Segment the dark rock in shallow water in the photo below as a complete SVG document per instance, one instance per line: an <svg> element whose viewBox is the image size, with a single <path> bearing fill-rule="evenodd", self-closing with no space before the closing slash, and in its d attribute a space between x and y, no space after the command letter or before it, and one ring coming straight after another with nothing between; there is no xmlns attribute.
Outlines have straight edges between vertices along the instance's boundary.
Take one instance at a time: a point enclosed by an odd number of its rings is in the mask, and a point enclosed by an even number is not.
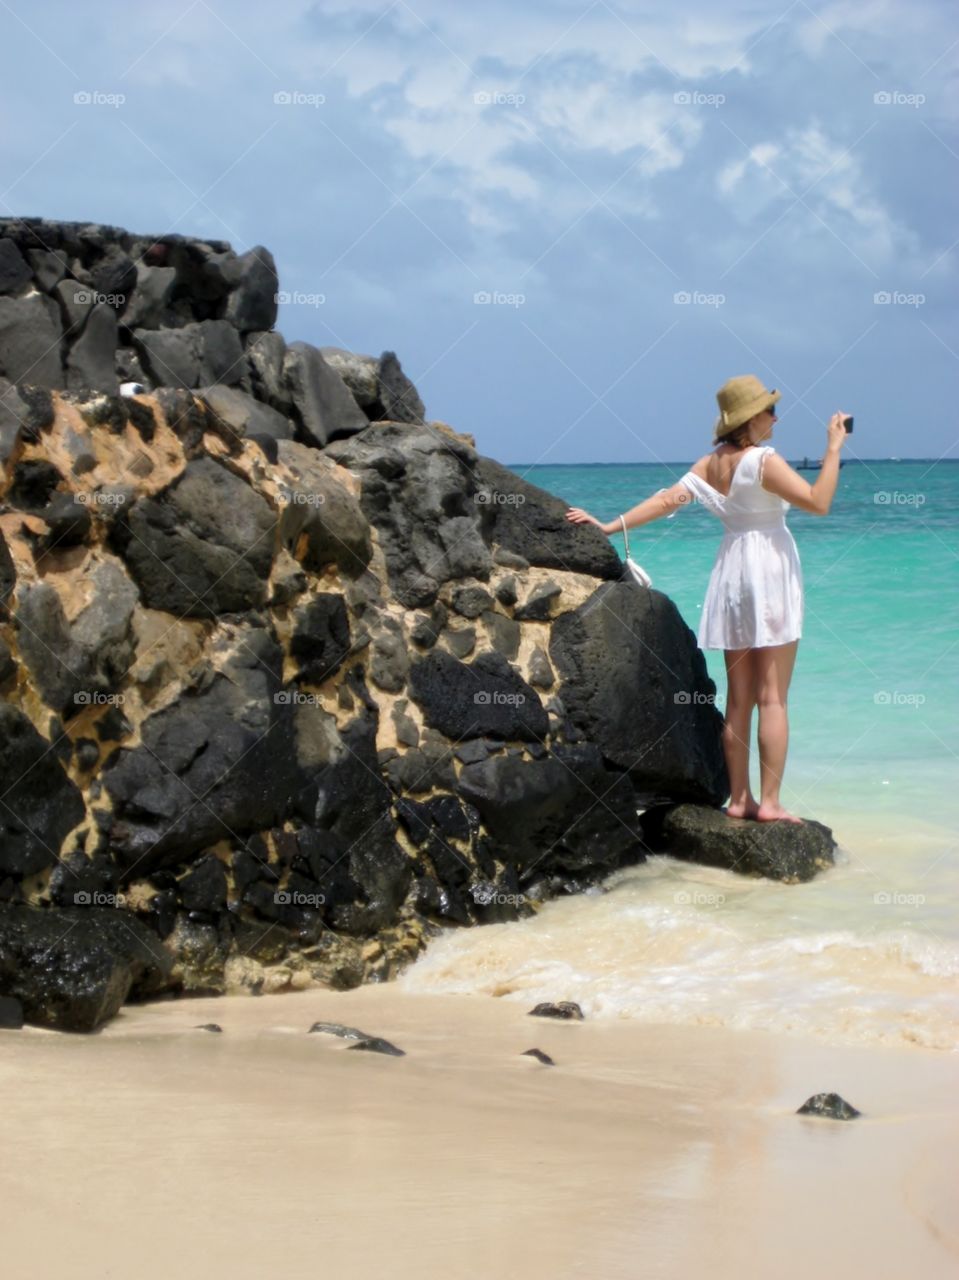
<svg viewBox="0 0 959 1280"><path fill-rule="evenodd" d="M629 771L642 802L653 803L666 798L718 805L729 792L721 738L723 719L714 704L716 689L695 638L670 598L655 590L638 590L633 582L603 583L580 608L561 614L552 624L549 657L562 686L558 690L572 725L600 748L609 762Z"/></svg>
<svg viewBox="0 0 959 1280"><path fill-rule="evenodd" d="M684 804L659 806L645 810L640 820L644 838L652 851L695 862L791 883L807 881L834 864L833 850L837 847L829 828L809 818L800 825L788 822L763 822L727 817L721 810L707 806Z"/></svg>
<svg viewBox="0 0 959 1280"><path fill-rule="evenodd" d="M530 1016L537 1016L554 1018L564 1020L583 1020L584 1016L578 1003L567 1001L559 1002L543 1002L536 1005L530 1012Z"/></svg>
<svg viewBox="0 0 959 1280"><path fill-rule="evenodd" d="M195 1029L199 1029L213 1033L222 1033L222 1028L219 1024L213 1023L208 1023L206 1024L198 1024Z"/></svg>
<svg viewBox="0 0 959 1280"><path fill-rule="evenodd" d="M326 1033L342 1038L360 1041L371 1041L376 1039L356 1028L333 1022L319 1021L310 1026L309 1033Z"/></svg>
<svg viewBox="0 0 959 1280"><path fill-rule="evenodd" d="M351 1050L363 1050L391 1056L405 1056L405 1052L386 1040L378 1037L370 1037L354 1042L347 1047Z"/></svg>
<svg viewBox="0 0 959 1280"><path fill-rule="evenodd" d="M112 1017L127 998L147 998L164 988L171 969L171 959L148 928L128 912L116 908L96 907L50 911L28 906L0 905L0 993L20 1000L26 1022L65 1031L90 1032Z"/></svg>
<svg viewBox="0 0 959 1280"><path fill-rule="evenodd" d="M796 1114L820 1116L844 1121L853 1119L861 1115L860 1111L847 1102L839 1095L835 1093L821 1093L812 1096L797 1110Z"/></svg>
<svg viewBox="0 0 959 1280"><path fill-rule="evenodd" d="M537 1048L532 1048L522 1052L524 1053L521 1056L529 1055L535 1058L544 1065L555 1065L554 1060L547 1054Z"/></svg>

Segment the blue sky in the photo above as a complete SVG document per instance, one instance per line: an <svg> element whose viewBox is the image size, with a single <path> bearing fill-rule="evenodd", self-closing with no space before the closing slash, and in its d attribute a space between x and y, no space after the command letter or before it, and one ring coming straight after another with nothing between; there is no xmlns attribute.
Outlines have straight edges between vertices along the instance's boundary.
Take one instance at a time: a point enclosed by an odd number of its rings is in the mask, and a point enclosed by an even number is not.
<svg viewBox="0 0 959 1280"><path fill-rule="evenodd" d="M108 222L137 231L228 239L239 252L261 242L275 253L284 295L277 326L286 337L373 353L393 348L423 394L429 416L474 434L480 451L511 463L691 460L709 449L717 388L729 375L752 372L784 393L773 441L788 458L820 454L828 415L837 408L857 415L847 456L959 457L956 297L959 212L959 19L953 6L928 0L853 0L676 4L495 0L479 5L423 0L248 3L244 0L151 0L150 5L2 1L3 213Z"/></svg>

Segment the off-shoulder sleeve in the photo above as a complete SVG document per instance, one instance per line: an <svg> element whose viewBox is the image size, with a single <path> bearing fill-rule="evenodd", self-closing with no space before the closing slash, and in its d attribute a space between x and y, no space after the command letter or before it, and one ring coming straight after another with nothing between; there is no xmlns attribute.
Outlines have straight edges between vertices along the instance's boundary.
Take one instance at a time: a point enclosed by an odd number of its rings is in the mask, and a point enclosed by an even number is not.
<svg viewBox="0 0 959 1280"><path fill-rule="evenodd" d="M693 496L696 500L718 515L725 508L725 497L690 470L680 477L679 481Z"/></svg>

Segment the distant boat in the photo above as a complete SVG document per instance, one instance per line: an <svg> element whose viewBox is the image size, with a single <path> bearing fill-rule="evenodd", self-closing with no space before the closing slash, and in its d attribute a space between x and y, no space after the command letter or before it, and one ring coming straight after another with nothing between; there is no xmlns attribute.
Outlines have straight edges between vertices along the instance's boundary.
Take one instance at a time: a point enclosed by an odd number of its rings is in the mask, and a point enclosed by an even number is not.
<svg viewBox="0 0 959 1280"><path fill-rule="evenodd" d="M809 457L804 457L802 463L795 463L795 469L799 471L813 471L821 469L822 464L821 461L810 461ZM839 465L841 469L845 464L845 460L840 459Z"/></svg>

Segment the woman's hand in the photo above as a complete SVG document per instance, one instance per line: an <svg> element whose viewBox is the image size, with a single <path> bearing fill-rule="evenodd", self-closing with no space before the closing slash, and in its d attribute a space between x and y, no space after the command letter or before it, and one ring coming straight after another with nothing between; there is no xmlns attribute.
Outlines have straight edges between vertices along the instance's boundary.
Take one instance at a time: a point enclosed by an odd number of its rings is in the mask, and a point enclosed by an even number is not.
<svg viewBox="0 0 959 1280"><path fill-rule="evenodd" d="M841 449L845 442L848 434L843 424L843 420L847 415L837 411L831 417L827 425L827 450L837 452Z"/></svg>
<svg viewBox="0 0 959 1280"><path fill-rule="evenodd" d="M572 523L578 524L587 523L591 523L597 526L604 533L608 532L602 522L584 510L579 508L571 507L566 511L566 519Z"/></svg>

